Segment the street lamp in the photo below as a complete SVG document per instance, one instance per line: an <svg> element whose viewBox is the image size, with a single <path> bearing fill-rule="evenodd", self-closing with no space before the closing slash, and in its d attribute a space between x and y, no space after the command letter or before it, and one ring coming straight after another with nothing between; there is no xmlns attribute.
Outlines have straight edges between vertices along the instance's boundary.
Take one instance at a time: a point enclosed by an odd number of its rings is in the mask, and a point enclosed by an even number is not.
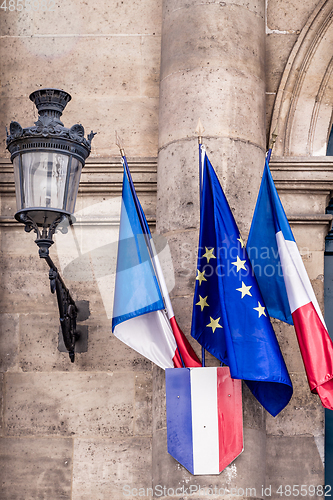
<svg viewBox="0 0 333 500"><path fill-rule="evenodd" d="M39 117L34 126L24 128L16 121L11 122L9 132L7 130L7 148L11 154L14 171L17 210L15 218L24 224L27 232L34 230L37 236L35 241L39 248L39 256L45 259L50 268L49 275L52 294L56 292L59 310L61 328L65 345L73 363L75 343L78 337L76 330L77 307L49 255L49 249L53 242L52 237L56 230L67 232L67 227L57 227L66 217L71 225L71 215L73 214L80 180L81 171L91 150L91 141L95 134L91 131L86 140L83 126L78 123L67 129L60 120L63 110L72 97L67 92L57 89L47 88L35 91L29 97L37 107Z"/></svg>

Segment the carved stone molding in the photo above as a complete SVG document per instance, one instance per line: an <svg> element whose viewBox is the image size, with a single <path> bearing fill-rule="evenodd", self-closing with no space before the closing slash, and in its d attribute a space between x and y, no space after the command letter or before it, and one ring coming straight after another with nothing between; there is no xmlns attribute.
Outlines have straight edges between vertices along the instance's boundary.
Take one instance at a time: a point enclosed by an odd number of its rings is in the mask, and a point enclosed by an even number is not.
<svg viewBox="0 0 333 500"><path fill-rule="evenodd" d="M273 157L270 162L270 168L277 188L289 220L293 224L302 224L307 225L311 224L322 225L329 227L332 217L324 212L333 193L333 157L325 157Z"/></svg>
<svg viewBox="0 0 333 500"><path fill-rule="evenodd" d="M325 154L331 122L333 95L333 61L331 48L333 41L333 0L320 0L301 32L291 52L282 77L275 102L271 126L271 134L278 124L278 139L276 144L275 153L280 156L299 156L309 155L320 156Z"/></svg>
<svg viewBox="0 0 333 500"><path fill-rule="evenodd" d="M332 217L325 214L325 209L333 192L333 157L281 157L273 156L270 163L270 167L278 190L282 198L289 195L295 202L295 207L293 211L286 210L289 220L294 224L321 224L328 225ZM121 196L123 168L119 157L110 159L102 158L88 158L82 173L79 192L82 196L98 195L103 196ZM130 158L128 161L138 195L150 198L153 206L155 208L157 189L157 158ZM15 193L13 168L9 159L3 157L0 161L0 195L14 197ZM98 221L87 219L80 220L81 225L100 224L112 225L120 222L107 219ZM4 214L0 218L0 226L17 225L17 220ZM150 225L155 226L155 213L147 216ZM313 205L308 201L309 195L313 201Z"/></svg>
<svg viewBox="0 0 333 500"><path fill-rule="evenodd" d="M107 159L103 158L88 158L82 171L79 190L79 193L90 194L96 194L112 196L121 194L122 187L123 169L120 157ZM157 185L157 158L129 158L128 162L135 185L138 194L150 194L156 197ZM3 157L0 161L0 194L14 195L15 191L13 167L9 159Z"/></svg>
<svg viewBox="0 0 333 500"><path fill-rule="evenodd" d="M79 189L79 196L90 196L99 198L121 196L123 175L123 168L120 157L114 158L88 158L82 171ZM146 214L149 225L154 228L156 222L156 218L155 214L156 208L157 180L157 158L129 158L128 162L138 196L147 201L151 209ZM15 191L13 167L9 158L0 158L0 197L15 197ZM115 225L119 224L119 220L103 219L94 220L88 217L78 221L82 225ZM9 226L16 225L17 221L10 214L2 213L0 216L0 226Z"/></svg>

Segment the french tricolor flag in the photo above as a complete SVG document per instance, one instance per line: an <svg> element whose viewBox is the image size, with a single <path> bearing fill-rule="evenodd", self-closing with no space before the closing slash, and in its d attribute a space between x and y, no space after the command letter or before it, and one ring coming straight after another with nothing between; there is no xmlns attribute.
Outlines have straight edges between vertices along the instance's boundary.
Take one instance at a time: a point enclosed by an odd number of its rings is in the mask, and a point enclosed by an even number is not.
<svg viewBox="0 0 333 500"><path fill-rule="evenodd" d="M181 368L165 370L167 420L168 452L193 475L203 475L220 474L243 450L242 382L231 378L229 367L206 367L204 368Z"/></svg>
<svg viewBox="0 0 333 500"><path fill-rule="evenodd" d="M117 264L112 325L113 334L124 343L162 368L168 368L186 366L202 366L194 351L176 321L158 257L153 242L146 218L136 194L134 186L125 156L123 156L124 170Z"/></svg>
<svg viewBox="0 0 333 500"><path fill-rule="evenodd" d="M333 410L333 344L328 332L310 281L298 249L285 213L276 189L267 161L264 172L249 236L247 248L254 271L268 311L271 316L294 325L309 384L311 391L318 394L324 407Z"/></svg>
<svg viewBox="0 0 333 500"><path fill-rule="evenodd" d="M236 458L243 451L243 441L241 380L232 379L228 367L203 367L195 368L166 369L166 395L168 452L193 475L217 475Z"/></svg>

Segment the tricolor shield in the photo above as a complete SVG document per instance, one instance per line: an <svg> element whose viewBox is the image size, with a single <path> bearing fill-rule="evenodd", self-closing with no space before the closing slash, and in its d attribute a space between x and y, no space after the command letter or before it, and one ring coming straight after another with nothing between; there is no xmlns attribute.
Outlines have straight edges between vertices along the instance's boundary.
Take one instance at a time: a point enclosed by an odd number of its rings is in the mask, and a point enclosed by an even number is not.
<svg viewBox="0 0 333 500"><path fill-rule="evenodd" d="M171 368L165 370L166 378L167 437L168 443L168 452L193 475L209 475L218 474L234 460L243 450L243 430L241 380L232 379L228 367L200 367L196 368Z"/></svg>

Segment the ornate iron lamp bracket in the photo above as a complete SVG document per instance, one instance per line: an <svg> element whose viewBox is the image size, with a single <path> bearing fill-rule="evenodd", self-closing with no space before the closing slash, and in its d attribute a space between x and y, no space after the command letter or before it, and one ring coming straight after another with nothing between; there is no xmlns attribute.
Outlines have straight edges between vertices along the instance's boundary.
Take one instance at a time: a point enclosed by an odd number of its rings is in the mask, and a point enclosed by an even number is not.
<svg viewBox="0 0 333 500"><path fill-rule="evenodd" d="M68 351L71 362L74 362L75 358L75 341L79 338L79 334L76 329L76 322L78 310L74 301L71 296L51 258L45 255L40 252L40 257L45 259L50 268L49 273L51 292L56 293L59 311L61 329L65 346Z"/></svg>
<svg viewBox="0 0 333 500"><path fill-rule="evenodd" d="M58 270L49 255L49 248L54 243L52 239L53 235L57 229L64 233L67 233L67 227L61 227L57 226L65 216L61 215L54 222L51 226L39 228L35 222L26 214L22 214L21 219L25 224L25 231L29 232L34 230L37 235L37 239L35 241L39 248L39 257L45 259L49 267L49 274L51 293L56 293L60 319L60 325L65 346L68 351L71 362L75 361L75 343L79 337L79 333L76 329L76 322L78 310L76 304L60 275Z"/></svg>
<svg viewBox="0 0 333 500"><path fill-rule="evenodd" d="M76 329L76 322L78 310L76 304L60 275L57 268L50 257L48 244L49 240L36 240L36 242L39 247L39 257L45 259L49 267L49 274L51 293L56 294L58 305L61 330L65 346L69 353L70 360L73 363L75 359L75 343L79 337L79 333Z"/></svg>

